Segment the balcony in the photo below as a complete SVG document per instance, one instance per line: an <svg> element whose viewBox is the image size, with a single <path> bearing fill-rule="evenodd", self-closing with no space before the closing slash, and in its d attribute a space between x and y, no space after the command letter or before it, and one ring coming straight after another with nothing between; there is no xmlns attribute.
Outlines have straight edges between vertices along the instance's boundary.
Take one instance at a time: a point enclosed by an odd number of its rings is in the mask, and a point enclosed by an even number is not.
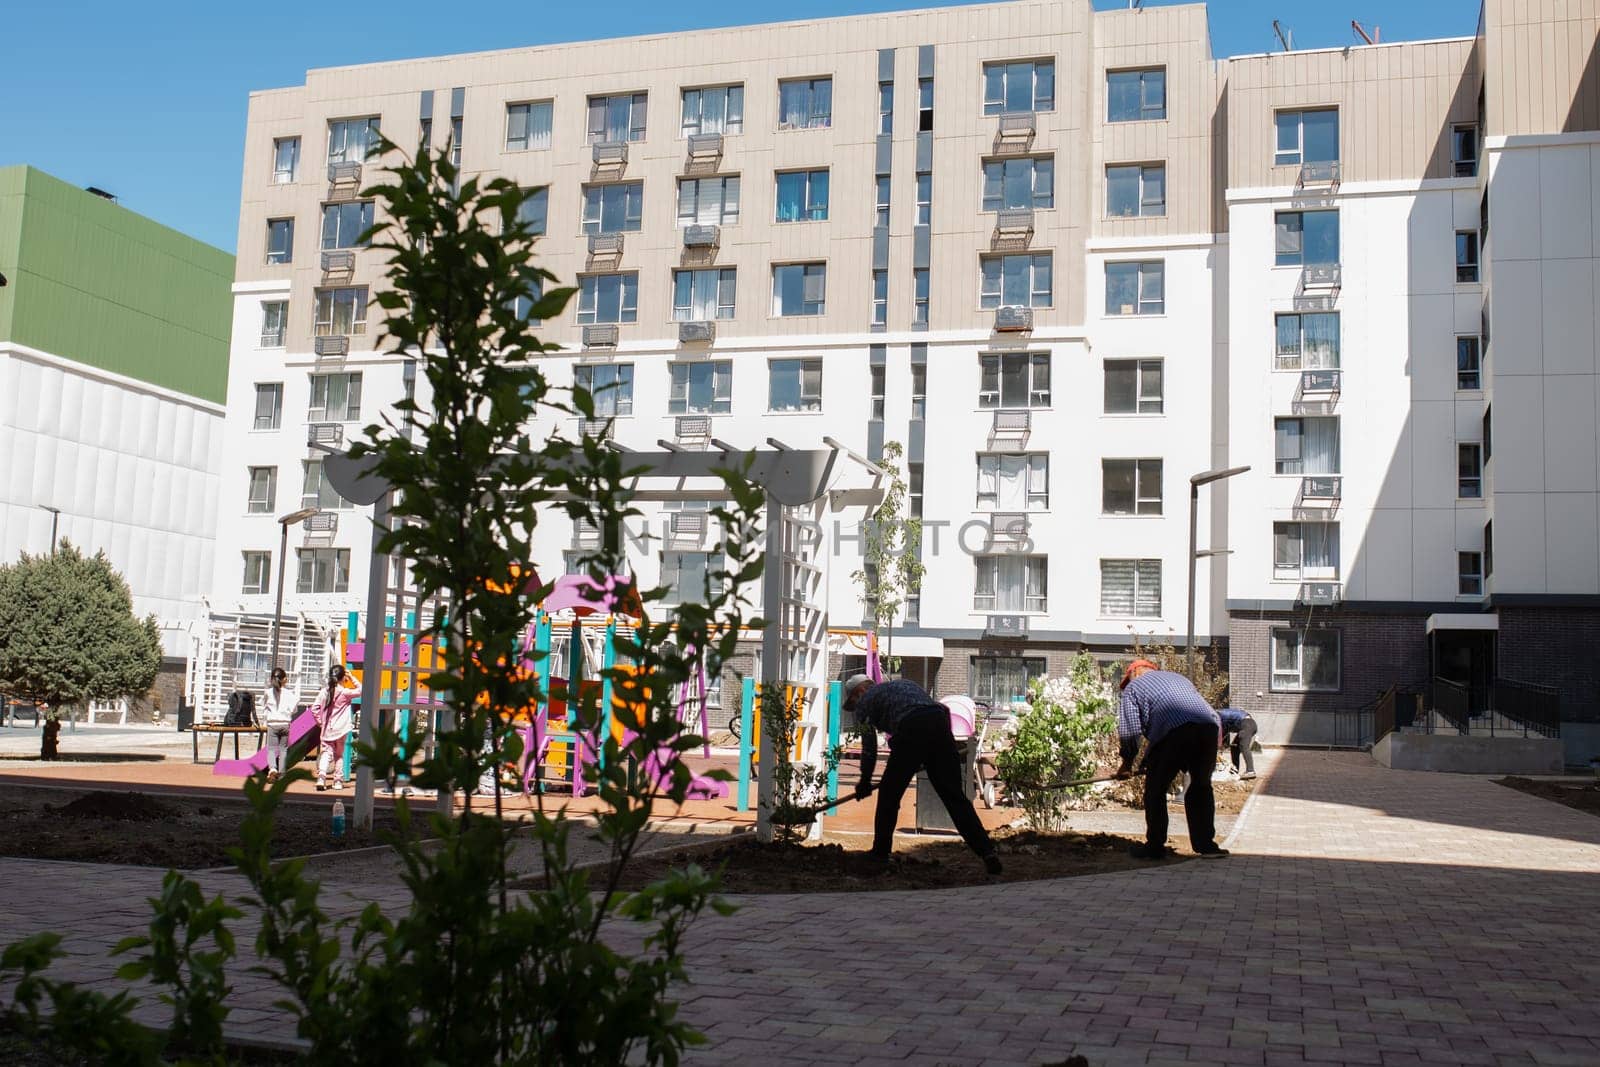
<svg viewBox="0 0 1600 1067"><path fill-rule="evenodd" d="M1312 606L1335 606L1342 600L1342 585L1337 581L1313 581L1299 583L1296 603Z"/></svg>
<svg viewBox="0 0 1600 1067"><path fill-rule="evenodd" d="M621 171L626 168L628 161L628 144L624 141L603 141L592 144L592 161L595 168Z"/></svg>
<svg viewBox="0 0 1600 1067"><path fill-rule="evenodd" d="M335 162L329 164L327 173L329 186L327 200L332 201L342 201L354 199L359 195L362 173L362 164L358 162Z"/></svg>
<svg viewBox="0 0 1600 1067"><path fill-rule="evenodd" d="M1033 210L1029 208L1002 209L996 213L996 222L992 242L994 248L1023 249L1028 247L1035 231Z"/></svg>
<svg viewBox="0 0 1600 1067"><path fill-rule="evenodd" d="M996 309L994 328L996 332L1026 332L1031 330L1033 326L1032 308L1013 305L1006 305Z"/></svg>
<svg viewBox="0 0 1600 1067"><path fill-rule="evenodd" d="M349 335L337 334L314 337L313 346L314 354L320 362L326 359L333 360L341 360L349 354L350 340Z"/></svg>
<svg viewBox="0 0 1600 1067"><path fill-rule="evenodd" d="M1023 512L995 512L990 514L989 521L990 538L996 542L1019 543L1026 541L1030 525L1030 516Z"/></svg>
<svg viewBox="0 0 1600 1067"><path fill-rule="evenodd" d="M1342 177L1342 166L1340 160L1303 163L1297 176L1296 191L1310 189L1331 192L1338 190Z"/></svg>
<svg viewBox="0 0 1600 1067"><path fill-rule="evenodd" d="M582 335L582 343L584 348L616 348L620 340L620 327L616 324L584 325Z"/></svg>
<svg viewBox="0 0 1600 1067"><path fill-rule="evenodd" d="M349 281L353 275L355 264L355 252L351 250L324 251L321 255L321 268L324 282Z"/></svg>
<svg viewBox="0 0 1600 1067"><path fill-rule="evenodd" d="M986 616L984 631L984 637L1001 637L1024 638L1028 635L1028 616L1016 614L1000 614Z"/></svg>
<svg viewBox="0 0 1600 1067"><path fill-rule="evenodd" d="M683 446L702 448L709 442L712 431L712 418L701 415L684 415L676 417L674 431L676 443Z"/></svg>
<svg viewBox="0 0 1600 1067"><path fill-rule="evenodd" d="M991 441L1003 440L1020 442L1025 441L1031 431L1031 411L1024 409L998 409L994 411L990 435Z"/></svg>
<svg viewBox="0 0 1600 1067"><path fill-rule="evenodd" d="M318 446L334 448L342 447L344 435L344 426L339 423L318 422L309 424L307 428L307 446Z"/></svg>
<svg viewBox="0 0 1600 1067"><path fill-rule="evenodd" d="M679 343L710 343L715 339L716 326L714 321L690 321L679 323Z"/></svg>
<svg viewBox="0 0 1600 1067"><path fill-rule="evenodd" d="M687 249L714 249L720 245L720 227L716 225L691 225L683 228L683 246Z"/></svg>
<svg viewBox="0 0 1600 1067"><path fill-rule="evenodd" d="M1004 113L999 116L993 148L996 155L1009 155L1026 153L1030 148L1037 129L1035 113L1029 112Z"/></svg>

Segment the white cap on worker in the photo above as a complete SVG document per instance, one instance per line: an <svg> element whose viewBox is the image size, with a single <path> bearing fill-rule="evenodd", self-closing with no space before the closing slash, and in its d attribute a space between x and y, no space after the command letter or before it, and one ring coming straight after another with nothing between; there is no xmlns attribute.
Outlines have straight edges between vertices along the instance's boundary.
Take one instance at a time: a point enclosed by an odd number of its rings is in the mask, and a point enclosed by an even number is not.
<svg viewBox="0 0 1600 1067"><path fill-rule="evenodd" d="M857 674L846 681L842 689L842 698L844 703L848 704L852 698L862 690L872 684L871 678L864 674Z"/></svg>

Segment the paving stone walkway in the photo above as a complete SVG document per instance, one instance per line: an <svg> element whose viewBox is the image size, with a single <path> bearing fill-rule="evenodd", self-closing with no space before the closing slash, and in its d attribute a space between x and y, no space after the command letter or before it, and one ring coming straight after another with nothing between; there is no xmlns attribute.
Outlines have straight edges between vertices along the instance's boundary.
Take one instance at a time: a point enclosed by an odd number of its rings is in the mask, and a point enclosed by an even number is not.
<svg viewBox="0 0 1600 1067"><path fill-rule="evenodd" d="M692 985L683 990L684 1013L711 1037L689 1063L1050 1064L1081 1053L1093 1067L1133 1064L1597 1065L1600 1050L1600 820L1475 778L1384 770L1365 755L1290 751L1262 759L1263 782L1230 836L1233 857L1121 874L941 892L744 897L734 917L704 921L688 939ZM0 909L0 943L44 928L70 932L61 973L108 987L107 946L142 927L160 874L149 870L0 859L0 883L19 888ZM239 969L232 1028L243 1037L289 1037L270 1006L276 992ZM349 910L373 898L398 907L404 894L393 887L339 887ZM207 887L237 894L238 878L206 874Z"/></svg>

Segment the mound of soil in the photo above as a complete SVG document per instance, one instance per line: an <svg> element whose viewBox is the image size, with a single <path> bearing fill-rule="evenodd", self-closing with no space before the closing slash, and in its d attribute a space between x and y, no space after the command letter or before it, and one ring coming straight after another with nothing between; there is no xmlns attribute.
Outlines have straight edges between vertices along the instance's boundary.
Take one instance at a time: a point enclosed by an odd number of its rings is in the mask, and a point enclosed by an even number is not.
<svg viewBox="0 0 1600 1067"><path fill-rule="evenodd" d="M179 810L151 795L131 792L117 793L106 791L95 791L79 797L60 808L60 813L71 818L142 822L177 818L182 815Z"/></svg>
<svg viewBox="0 0 1600 1067"><path fill-rule="evenodd" d="M1579 810L1600 817L1600 779L1587 783L1569 783L1529 779L1525 777L1510 776L1494 780L1498 784Z"/></svg>

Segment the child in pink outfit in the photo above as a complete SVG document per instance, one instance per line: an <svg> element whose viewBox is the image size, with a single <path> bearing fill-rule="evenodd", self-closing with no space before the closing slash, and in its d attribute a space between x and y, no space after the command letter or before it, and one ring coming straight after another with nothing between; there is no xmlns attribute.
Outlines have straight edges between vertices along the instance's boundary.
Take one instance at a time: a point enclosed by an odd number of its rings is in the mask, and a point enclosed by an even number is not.
<svg viewBox="0 0 1600 1067"><path fill-rule="evenodd" d="M328 684L320 690L311 710L320 729L320 751L317 768L317 789L321 791L328 788L328 776L331 768L333 779L332 788L337 791L343 788L343 761L345 745L352 728L352 704L360 691L348 677L342 664L330 668Z"/></svg>

